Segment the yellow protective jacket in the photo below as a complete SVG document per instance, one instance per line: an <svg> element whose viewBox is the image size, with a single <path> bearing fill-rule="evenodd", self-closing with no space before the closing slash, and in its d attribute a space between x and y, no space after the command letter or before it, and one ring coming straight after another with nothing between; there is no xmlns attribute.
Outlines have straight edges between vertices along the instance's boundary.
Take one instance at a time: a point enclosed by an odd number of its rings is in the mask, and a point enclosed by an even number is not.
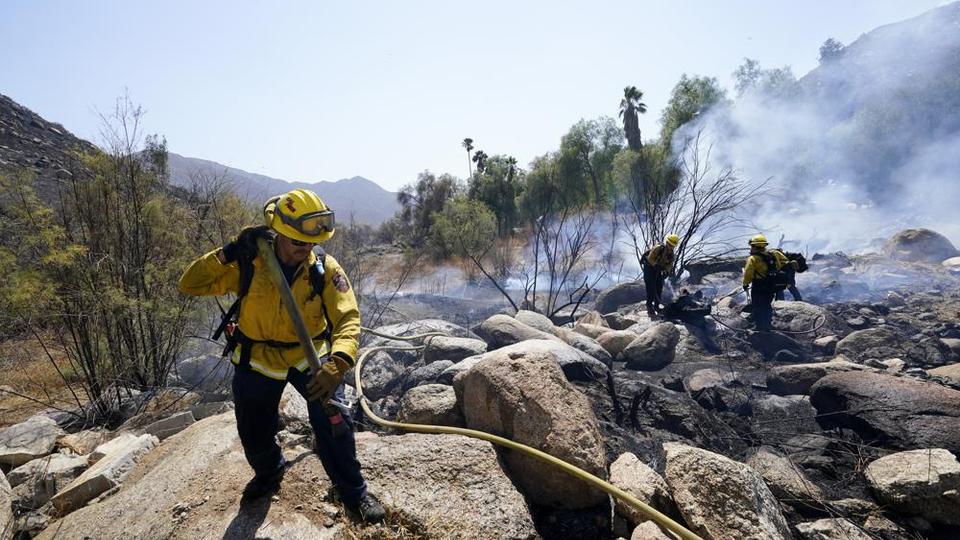
<svg viewBox="0 0 960 540"><path fill-rule="evenodd" d="M309 299L313 290L309 277L309 268L318 259L312 251L296 272L291 289L311 336L319 336L313 341L321 358L328 354L346 356L352 365L357 354L361 323L356 298L342 268L332 256L326 254L322 304L319 296ZM281 300L280 293L274 285L264 261L259 256L253 260L254 269L253 278L248 292L242 300L237 324L245 336L255 341L298 342L296 330ZM235 262L224 265L217 258L218 249L210 252L195 260L185 271L179 282L181 292L192 295L221 295L239 290L239 265ZM301 346L286 348L272 347L264 343L254 343L251 348L250 367L261 374L277 380L285 380L290 367L306 372L309 367ZM330 344L320 337L327 330L323 309L324 305L332 325ZM232 357L233 364L239 364L239 346Z"/></svg>
<svg viewBox="0 0 960 540"><path fill-rule="evenodd" d="M768 251L752 252L747 259L744 267L742 284L745 286L749 285L756 279L761 279L767 276L768 272L768 266L763 254L768 253L772 254L778 270L790 263L787 257L781 251L773 249Z"/></svg>
<svg viewBox="0 0 960 540"><path fill-rule="evenodd" d="M663 244L660 244L650 249L646 259L648 264L664 273L669 273L671 270L674 263L675 256L675 252L671 250L667 250Z"/></svg>

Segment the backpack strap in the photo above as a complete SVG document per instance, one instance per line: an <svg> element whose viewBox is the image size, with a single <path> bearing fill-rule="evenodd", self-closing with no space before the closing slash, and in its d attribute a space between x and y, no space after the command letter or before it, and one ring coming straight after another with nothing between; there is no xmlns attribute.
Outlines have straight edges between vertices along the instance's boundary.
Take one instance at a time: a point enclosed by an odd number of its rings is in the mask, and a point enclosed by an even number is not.
<svg viewBox="0 0 960 540"><path fill-rule="evenodd" d="M325 340L330 341L332 334L332 323L325 304L323 301L323 293L325 285L325 271L326 252L318 245L315 249L316 259L315 263L309 268L309 277L311 284L312 291L307 301L309 301L316 297L320 297L321 307L326 325L326 329L322 335Z"/></svg>

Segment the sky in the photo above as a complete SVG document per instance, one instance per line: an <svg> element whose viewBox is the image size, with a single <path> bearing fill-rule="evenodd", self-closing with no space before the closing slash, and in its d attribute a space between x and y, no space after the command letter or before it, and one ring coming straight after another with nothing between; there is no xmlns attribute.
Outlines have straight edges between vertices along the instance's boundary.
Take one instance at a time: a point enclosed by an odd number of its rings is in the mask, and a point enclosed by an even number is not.
<svg viewBox="0 0 960 540"><path fill-rule="evenodd" d="M151 2L3 0L0 4L0 92L85 139L99 143L99 111L108 112L125 92L146 110L145 131L167 137L169 151L287 180L310 182L364 176L393 191L412 181L424 170L466 177L468 162L460 141L469 136L488 154L511 154L522 164L558 147L561 136L579 119L617 114L624 86L633 85L643 90L648 112L640 118L644 137L653 137L672 88L682 74L714 76L732 91L731 74L745 57L758 59L763 67L791 66L798 77L816 66L819 45L830 36L846 44L875 27L909 18L945 3L941 0L753 1L614 2L516 1L460 2L180 1Z"/></svg>

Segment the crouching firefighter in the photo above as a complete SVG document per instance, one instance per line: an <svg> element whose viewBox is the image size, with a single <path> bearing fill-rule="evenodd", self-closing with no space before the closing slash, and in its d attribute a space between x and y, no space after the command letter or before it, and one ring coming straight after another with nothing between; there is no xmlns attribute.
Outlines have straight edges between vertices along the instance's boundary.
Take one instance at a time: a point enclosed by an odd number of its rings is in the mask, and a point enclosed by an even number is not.
<svg viewBox="0 0 960 540"><path fill-rule="evenodd" d="M675 258L675 249L679 242L679 236L675 234L667 235L663 244L656 245L648 250L642 255L641 259L646 297L646 306L647 314L651 316L661 313L662 295L663 288L666 278L672 270Z"/></svg>
<svg viewBox="0 0 960 540"><path fill-rule="evenodd" d="M314 246L329 239L334 233L334 214L313 191L298 189L268 200L262 210L266 225L244 228L235 240L193 261L180 279L180 290L190 295L222 295L232 291L238 298L225 315L214 339L224 330L228 335L226 351L235 367L232 383L237 427L245 456L255 475L242 492L245 500L261 497L277 491L287 464L275 439L279 423L278 405L287 382L307 399L310 423L315 436L315 449L338 497L355 517L372 523L385 517L383 506L368 492L356 454L354 434L349 412L342 407L344 373L353 367L357 351L361 324L357 301L344 271L335 259ZM258 249L257 239L268 239L323 363L320 372L311 372L293 323L281 303L281 296Z"/></svg>
<svg viewBox="0 0 960 540"><path fill-rule="evenodd" d="M744 267L742 283L744 291L749 291L751 295L751 308L757 331L768 332L772 331L773 303L775 296L786 288L790 278L784 270L785 267L792 267L793 271L797 269L797 262L788 260L786 256L779 250L773 250L767 251L767 241L764 235L759 234L749 239L750 254Z"/></svg>

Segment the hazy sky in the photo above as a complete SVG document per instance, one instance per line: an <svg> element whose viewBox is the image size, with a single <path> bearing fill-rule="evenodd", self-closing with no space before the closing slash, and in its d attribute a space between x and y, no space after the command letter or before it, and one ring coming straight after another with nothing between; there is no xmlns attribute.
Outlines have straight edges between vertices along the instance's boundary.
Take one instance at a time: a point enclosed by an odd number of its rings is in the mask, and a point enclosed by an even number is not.
<svg viewBox="0 0 960 540"><path fill-rule="evenodd" d="M595 2L416 2L87 1L1 0L0 5L0 92L82 137L97 142L98 110L108 111L124 89L147 110L146 131L166 136L171 151L279 178L311 182L362 175L394 191L425 169L467 176L467 159L460 142L468 136L488 154L509 153L523 163L558 146L560 138L578 119L616 114L624 85L635 85L644 91L648 113L640 119L645 138L654 134L669 92L682 73L715 76L730 89L732 72L745 57L757 58L764 67L791 65L798 77L816 65L819 45L830 36L847 43L877 26L909 18L944 3L940 0L773 1Z"/></svg>

